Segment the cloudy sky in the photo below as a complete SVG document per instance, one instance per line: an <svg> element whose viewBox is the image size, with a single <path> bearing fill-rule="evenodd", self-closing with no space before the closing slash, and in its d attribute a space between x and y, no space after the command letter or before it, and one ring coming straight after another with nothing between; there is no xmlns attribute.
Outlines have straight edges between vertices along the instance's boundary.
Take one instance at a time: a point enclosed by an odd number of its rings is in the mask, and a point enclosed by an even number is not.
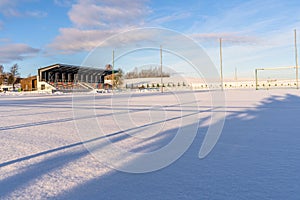
<svg viewBox="0 0 300 200"><path fill-rule="evenodd" d="M4 65L7 70L13 63L18 63L21 68L21 75L36 74L37 68L57 63L63 63L81 65L91 50L110 37L135 28L152 27L166 28L181 33L195 41L208 54L215 65L219 67L219 38L223 38L223 63L225 76L231 77L236 67L241 75L251 76L255 67L273 67L290 66L295 64L294 45L294 29L299 29L299 42L300 40L300 2L295 0L286 1L278 0L254 0L250 1L232 0L225 1L217 0L191 0L187 1L177 0L64 0L0 0L0 64ZM151 34L142 36L138 35L126 39L126 43L137 42L137 37L142 40L151 40ZM135 66L121 66L129 69Z"/></svg>

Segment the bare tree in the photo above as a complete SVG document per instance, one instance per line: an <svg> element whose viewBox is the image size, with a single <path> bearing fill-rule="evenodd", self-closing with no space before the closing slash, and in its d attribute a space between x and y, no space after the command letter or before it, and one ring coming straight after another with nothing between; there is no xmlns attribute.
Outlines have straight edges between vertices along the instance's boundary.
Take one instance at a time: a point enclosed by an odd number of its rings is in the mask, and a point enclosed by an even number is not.
<svg viewBox="0 0 300 200"><path fill-rule="evenodd" d="M118 71L119 72L115 74L114 77L115 85L119 88L123 83L123 72L119 67Z"/></svg>
<svg viewBox="0 0 300 200"><path fill-rule="evenodd" d="M8 83L13 85L13 90L15 90L15 83L19 74L19 68L18 64L14 64L10 69L10 73L8 79Z"/></svg>
<svg viewBox="0 0 300 200"><path fill-rule="evenodd" d="M157 77L161 77L160 67L151 67L147 69L143 69L139 71L138 68L134 68L134 70L125 74L125 78L127 79L140 78L146 78ZM163 72L162 76L165 77L170 77L170 74L166 72Z"/></svg>
<svg viewBox="0 0 300 200"><path fill-rule="evenodd" d="M0 85L4 84L3 83L4 77L4 69L3 65L0 65Z"/></svg>

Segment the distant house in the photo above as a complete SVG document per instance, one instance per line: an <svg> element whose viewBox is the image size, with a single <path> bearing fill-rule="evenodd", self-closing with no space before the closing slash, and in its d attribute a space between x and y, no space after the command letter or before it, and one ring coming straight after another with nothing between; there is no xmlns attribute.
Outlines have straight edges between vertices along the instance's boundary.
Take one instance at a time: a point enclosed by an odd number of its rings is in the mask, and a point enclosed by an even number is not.
<svg viewBox="0 0 300 200"><path fill-rule="evenodd" d="M22 91L33 91L37 90L37 76L30 76L32 77L24 78L19 82L21 83L21 87Z"/></svg>
<svg viewBox="0 0 300 200"><path fill-rule="evenodd" d="M1 75L0 76L0 92L5 91L13 91L13 89L17 90L21 88L20 83L22 79L23 78L17 77L15 79L14 86L13 88L13 84L9 83L9 81L8 74L3 74Z"/></svg>

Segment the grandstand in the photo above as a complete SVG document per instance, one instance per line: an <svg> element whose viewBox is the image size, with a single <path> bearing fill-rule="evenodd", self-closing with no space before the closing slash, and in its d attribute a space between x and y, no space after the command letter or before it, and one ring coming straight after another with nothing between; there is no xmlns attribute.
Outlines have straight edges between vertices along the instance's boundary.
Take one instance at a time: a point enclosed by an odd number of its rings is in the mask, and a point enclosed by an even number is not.
<svg viewBox="0 0 300 200"><path fill-rule="evenodd" d="M107 89L111 88L111 85L104 82L106 76L110 75L114 72L110 69L101 69L89 67L85 67L69 65L65 64L56 64L38 69L37 84L37 89L40 91L76 91L99 89ZM114 73L118 73L115 70Z"/></svg>

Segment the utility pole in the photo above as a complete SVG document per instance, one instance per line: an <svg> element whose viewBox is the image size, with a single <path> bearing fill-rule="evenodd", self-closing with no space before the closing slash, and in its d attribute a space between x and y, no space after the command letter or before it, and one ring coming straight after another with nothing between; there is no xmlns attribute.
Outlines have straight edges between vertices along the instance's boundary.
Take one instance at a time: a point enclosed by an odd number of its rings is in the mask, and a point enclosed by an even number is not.
<svg viewBox="0 0 300 200"><path fill-rule="evenodd" d="M297 36L296 29L294 30L294 34L295 48L295 55L296 69L296 81L297 89L299 89L298 73L298 60L297 45Z"/></svg>
<svg viewBox="0 0 300 200"><path fill-rule="evenodd" d="M162 46L160 46L160 66L161 64L160 68L161 80L161 93L163 93L163 73L162 58Z"/></svg>
<svg viewBox="0 0 300 200"><path fill-rule="evenodd" d="M220 73L221 87L222 91L223 89L223 73L222 58L222 38L220 38Z"/></svg>

